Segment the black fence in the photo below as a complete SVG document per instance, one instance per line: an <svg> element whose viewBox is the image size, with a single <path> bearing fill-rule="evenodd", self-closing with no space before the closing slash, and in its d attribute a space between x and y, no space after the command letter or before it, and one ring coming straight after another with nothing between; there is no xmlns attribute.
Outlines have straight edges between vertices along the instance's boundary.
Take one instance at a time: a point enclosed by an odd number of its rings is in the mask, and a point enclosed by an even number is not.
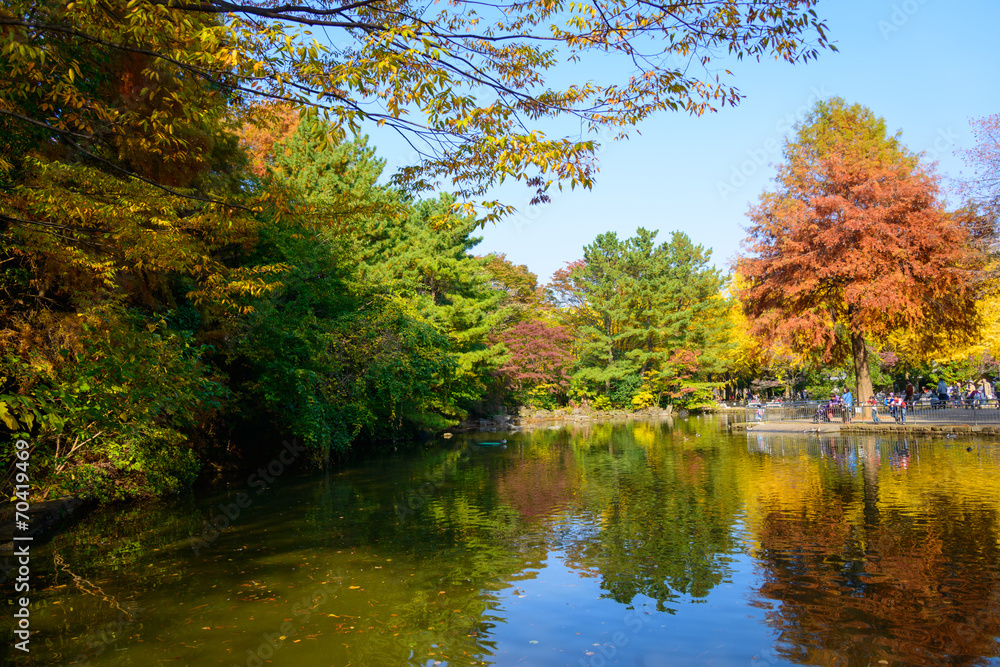
<svg viewBox="0 0 1000 667"><path fill-rule="evenodd" d="M1000 424L1000 405L996 399L982 400L930 401L923 399L902 407L890 407L880 403L875 406L875 417L871 405L855 405L849 420L860 422L964 424ZM760 421L781 422L786 421L820 423L825 422L847 422L849 416L843 405L823 402L789 402L758 405L752 404L745 407L745 418L747 422Z"/></svg>

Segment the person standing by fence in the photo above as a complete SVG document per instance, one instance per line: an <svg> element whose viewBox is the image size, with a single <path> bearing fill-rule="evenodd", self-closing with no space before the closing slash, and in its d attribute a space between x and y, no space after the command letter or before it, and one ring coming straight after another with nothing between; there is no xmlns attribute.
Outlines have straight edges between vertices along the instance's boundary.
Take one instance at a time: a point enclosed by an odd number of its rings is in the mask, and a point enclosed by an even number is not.
<svg viewBox="0 0 1000 667"><path fill-rule="evenodd" d="M874 396L869 399L870 406L872 422L877 424L881 421L879 418L877 409L878 401Z"/></svg>
<svg viewBox="0 0 1000 667"><path fill-rule="evenodd" d="M853 416L853 396L849 388L845 388L844 392L841 399L843 405L842 412L842 421L845 423L851 423Z"/></svg>

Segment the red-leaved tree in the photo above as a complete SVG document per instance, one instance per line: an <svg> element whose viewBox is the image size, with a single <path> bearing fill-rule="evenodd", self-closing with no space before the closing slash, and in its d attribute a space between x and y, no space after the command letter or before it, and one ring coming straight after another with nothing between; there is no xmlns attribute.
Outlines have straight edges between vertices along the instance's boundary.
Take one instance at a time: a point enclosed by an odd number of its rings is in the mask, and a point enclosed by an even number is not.
<svg viewBox="0 0 1000 667"><path fill-rule="evenodd" d="M939 196L938 179L893 136L888 135L883 121L862 105L847 105L842 99L821 100L784 148L785 163L779 166L776 191L764 193L749 214L751 222L744 245L748 253L737 261L737 269L746 282L739 294L756 334L781 339L797 351L809 353L822 362L838 362L851 355L860 401L872 396L867 342L902 328L922 334L921 339L937 345L971 334L977 327L973 273L978 259L970 247L968 233L959 216L947 212Z"/></svg>
<svg viewBox="0 0 1000 667"><path fill-rule="evenodd" d="M497 371L511 390L517 392L527 391L540 385L549 385L551 391L566 390L569 385L569 374L574 359L571 348L572 336L566 327L537 320L527 320L518 323L499 334L498 341L504 344L511 358Z"/></svg>

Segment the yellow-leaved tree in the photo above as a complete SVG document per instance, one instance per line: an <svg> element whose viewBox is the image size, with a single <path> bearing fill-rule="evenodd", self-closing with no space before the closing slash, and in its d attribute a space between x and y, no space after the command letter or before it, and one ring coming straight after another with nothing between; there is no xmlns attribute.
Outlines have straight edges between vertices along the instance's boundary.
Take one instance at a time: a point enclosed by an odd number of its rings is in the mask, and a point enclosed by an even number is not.
<svg viewBox="0 0 1000 667"><path fill-rule="evenodd" d="M553 182L589 187L593 183L595 142L590 132L606 131L608 137L625 137L630 127L661 110L675 110L698 114L740 101L740 93L716 61L717 55L805 62L831 44L810 0L680 1L664 3L531 1L520 3L412 3L407 0L309 1L294 3L163 0L80 0L66 4L15 0L0 10L0 52L10 88L2 97L0 112L10 127L31 128L67 147L91 151L92 142L108 141L127 151L152 152L196 163L204 157L204 139L191 131L206 116L206 96L237 105L282 99L329 117L343 133L373 122L401 133L414 149L417 163L399 173L398 183L415 187L443 183L461 199L479 196L506 178L517 179L543 192ZM621 67L607 82L566 78L558 68L609 55L618 56ZM570 116L583 134L547 136L543 120ZM498 202L482 202L489 217L508 210Z"/></svg>

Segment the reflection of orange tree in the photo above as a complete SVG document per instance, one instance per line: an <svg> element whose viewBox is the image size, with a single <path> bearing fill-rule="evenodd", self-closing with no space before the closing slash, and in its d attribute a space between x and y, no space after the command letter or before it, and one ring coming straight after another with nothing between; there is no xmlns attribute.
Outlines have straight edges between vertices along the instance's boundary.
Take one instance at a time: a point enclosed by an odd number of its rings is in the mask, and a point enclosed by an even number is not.
<svg viewBox="0 0 1000 667"><path fill-rule="evenodd" d="M816 497L798 511L775 512L765 518L760 529L758 558L764 569L760 597L781 603L767 618L780 634L777 651L785 658L798 663L822 665L874 664L880 660L905 664L934 664L947 658L957 664L980 663L978 656L996 656L995 636L1000 632L1000 583L997 517L994 511L966 506L939 499L930 521L916 521L912 514L896 512L866 513L867 520L847 521L840 500L826 507L824 498Z"/></svg>

